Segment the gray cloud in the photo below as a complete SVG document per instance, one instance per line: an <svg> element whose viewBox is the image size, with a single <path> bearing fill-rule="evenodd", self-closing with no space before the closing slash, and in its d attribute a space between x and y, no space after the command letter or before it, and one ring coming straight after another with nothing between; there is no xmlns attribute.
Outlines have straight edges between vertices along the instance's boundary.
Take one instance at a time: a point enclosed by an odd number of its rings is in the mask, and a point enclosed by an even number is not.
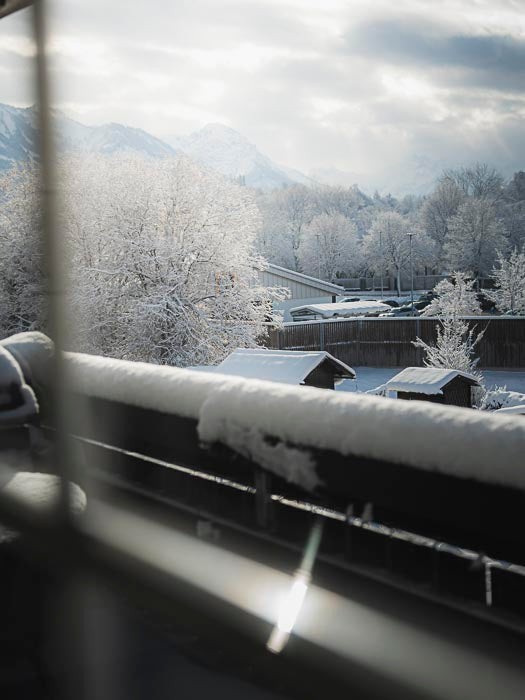
<svg viewBox="0 0 525 700"><path fill-rule="evenodd" d="M511 71L523 71L525 63L525 39L506 35L483 35L451 34L448 26L408 20L393 19L358 25L345 35L346 43L349 50L370 56L381 56L395 62L405 63L414 61L418 63L462 66L477 70L492 68Z"/></svg>
<svg viewBox="0 0 525 700"><path fill-rule="evenodd" d="M509 173L525 164L525 147L521 124L525 115L525 41L519 31L520 9L513 0L488 0L478 3L444 0L442 11L431 1L406 0L401 11L386 0L354 0L351 6L344 0L200 0L176 3L166 0L138 3L70 0L53 5L52 67L57 106L86 123L118 121L145 129L157 135L187 133L211 121L222 121L241 131L274 160L304 170L332 167L362 174L367 181L385 182L424 160L447 166L478 159L491 161ZM28 31L23 12L0 25L0 102L32 103L26 84L31 70L30 60L15 48Z"/></svg>
<svg viewBox="0 0 525 700"><path fill-rule="evenodd" d="M370 59L380 59L395 65L408 66L415 70L439 68L445 78L443 82L447 85L447 74L442 69L459 68L464 69L457 74L463 86L469 85L504 90L522 91L525 78L525 39L507 34L480 34L474 35L454 33L450 26L413 19L408 20L392 19L361 24L355 27L345 35L345 50Z"/></svg>

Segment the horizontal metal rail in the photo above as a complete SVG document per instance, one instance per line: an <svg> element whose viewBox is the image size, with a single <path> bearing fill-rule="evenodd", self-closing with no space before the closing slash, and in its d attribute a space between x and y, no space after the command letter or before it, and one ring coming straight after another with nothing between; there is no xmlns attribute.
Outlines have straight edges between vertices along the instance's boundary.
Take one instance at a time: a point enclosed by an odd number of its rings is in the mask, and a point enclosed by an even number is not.
<svg viewBox="0 0 525 700"><path fill-rule="evenodd" d="M98 449L145 466L143 471L131 470L136 478L130 479L123 464L113 473L111 467L112 460L101 459L109 466L104 470L91 467L90 471L96 479L111 488L138 495L146 500L193 513L204 521L250 533L257 538L269 538L272 542L298 549L297 542L289 539L286 527L286 508L301 512L308 516L325 518L344 530L350 530L347 535L337 534L340 550L328 543L328 551L321 551L318 558L339 569L353 571L421 596L440 601L474 615L488 616L492 621L525 633L525 619L499 587L494 593L492 582L495 571L515 578L516 584L525 594L525 567L487 557L481 553L400 529L323 507L307 501L290 499L272 490L279 484L270 484L269 501L283 508L278 528L274 525L275 513L261 526L255 515L257 504L257 489L210 473L192 469L81 437L77 437L78 442L98 448L86 456L90 464L97 460ZM181 498L185 490L180 482L171 482L147 472L166 469L194 479L216 485L219 491L215 497L207 498L197 489L193 490L194 499ZM233 489L251 496L253 516L251 520L239 516L240 510L220 507L222 488ZM401 571L392 560L392 546L405 558L409 558L413 567L425 559L425 551L430 552L434 560L426 578L419 573L417 577L411 577L411 565ZM357 538L357 546L364 537L367 549L377 551L371 564L358 550L350 548L352 537ZM451 586L448 580L448 571L450 567L464 578L462 586ZM449 563L455 559L464 562L460 566ZM309 528L305 519L303 531Z"/></svg>
<svg viewBox="0 0 525 700"><path fill-rule="evenodd" d="M333 451L302 447L288 443L289 447L304 450L315 460L317 474L323 485L313 495L273 474L271 478L281 496L334 511L346 513L349 506L353 507L353 515L359 518L368 504L372 507L374 519L394 529L416 532L434 540L451 542L458 546L485 554L492 559L525 564L522 530L522 514L525 509L525 493L519 490L373 459L341 455ZM83 396L79 398L87 420L76 426L76 435L154 459L211 474L247 487L255 488L254 473L262 471L260 466L223 445L202 446L197 431L197 420L112 401Z"/></svg>

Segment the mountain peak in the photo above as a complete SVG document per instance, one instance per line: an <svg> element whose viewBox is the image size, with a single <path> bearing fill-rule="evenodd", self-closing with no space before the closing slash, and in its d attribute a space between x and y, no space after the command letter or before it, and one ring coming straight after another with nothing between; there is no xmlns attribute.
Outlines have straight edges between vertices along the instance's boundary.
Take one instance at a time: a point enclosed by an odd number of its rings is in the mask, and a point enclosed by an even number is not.
<svg viewBox="0 0 525 700"><path fill-rule="evenodd" d="M185 137L167 140L175 147L202 164L230 177L243 177L247 185L263 189L269 189L293 183L293 179L284 170L259 151L256 146L243 135L231 127L218 123L210 123Z"/></svg>

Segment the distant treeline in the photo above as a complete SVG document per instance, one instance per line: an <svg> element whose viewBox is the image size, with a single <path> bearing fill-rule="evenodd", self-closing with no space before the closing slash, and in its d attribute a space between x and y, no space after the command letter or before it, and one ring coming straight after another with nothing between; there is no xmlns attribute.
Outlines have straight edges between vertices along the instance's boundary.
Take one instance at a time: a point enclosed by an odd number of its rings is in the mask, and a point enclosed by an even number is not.
<svg viewBox="0 0 525 700"><path fill-rule="evenodd" d="M258 201L262 224L257 240L258 251L273 263L329 280L339 277L368 277L382 272L398 279L409 266L409 233L413 233L413 259L416 272L427 274L459 270L477 277L490 275L500 253L507 257L514 249L522 250L525 239L525 172L519 171L507 182L494 167L478 163L472 166L444 171L432 192L426 196L408 195L399 200L390 195L368 197L355 186L349 188L329 186L309 187L298 185L259 194Z"/></svg>

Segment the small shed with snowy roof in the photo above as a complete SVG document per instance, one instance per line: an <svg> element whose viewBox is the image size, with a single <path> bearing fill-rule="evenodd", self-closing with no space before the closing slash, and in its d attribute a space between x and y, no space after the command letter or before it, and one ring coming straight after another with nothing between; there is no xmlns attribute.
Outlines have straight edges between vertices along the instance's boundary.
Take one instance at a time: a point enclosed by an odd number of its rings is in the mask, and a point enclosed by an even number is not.
<svg viewBox="0 0 525 700"><path fill-rule="evenodd" d="M356 375L353 369L328 353L323 351L295 351L260 349L237 349L216 366L193 368L198 370L281 383L312 386L320 388L334 389L337 382L343 379L354 379Z"/></svg>
<svg viewBox="0 0 525 700"><path fill-rule="evenodd" d="M466 407L472 407L472 387L479 386L479 380L472 375L456 370L427 367L409 367L397 374L376 390L375 392L383 391L387 392L396 391L398 399L426 401Z"/></svg>

